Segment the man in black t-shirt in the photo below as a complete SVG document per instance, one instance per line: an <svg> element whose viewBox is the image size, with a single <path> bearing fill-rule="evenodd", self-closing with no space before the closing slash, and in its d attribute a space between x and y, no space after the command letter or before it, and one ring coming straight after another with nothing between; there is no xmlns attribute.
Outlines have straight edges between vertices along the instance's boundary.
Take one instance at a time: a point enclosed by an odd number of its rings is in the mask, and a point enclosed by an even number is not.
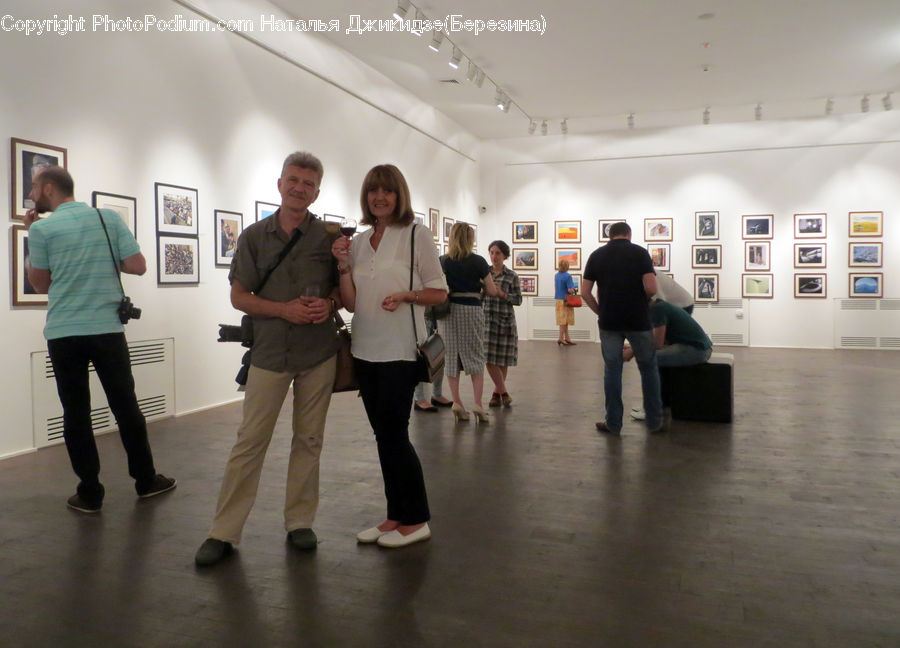
<svg viewBox="0 0 900 648"><path fill-rule="evenodd" d="M647 299L657 292L655 272L648 252L643 248L631 243L631 230L627 223L621 222L609 226L610 242L594 251L589 258L585 268L582 285L582 296L586 305L598 315L602 353L605 365L604 380L606 420L595 424L599 431L616 435L620 434L623 414L622 389L623 350L626 337L630 343L640 371L647 428L651 432L661 431L664 426L659 378ZM596 300L592 293L596 283Z"/></svg>

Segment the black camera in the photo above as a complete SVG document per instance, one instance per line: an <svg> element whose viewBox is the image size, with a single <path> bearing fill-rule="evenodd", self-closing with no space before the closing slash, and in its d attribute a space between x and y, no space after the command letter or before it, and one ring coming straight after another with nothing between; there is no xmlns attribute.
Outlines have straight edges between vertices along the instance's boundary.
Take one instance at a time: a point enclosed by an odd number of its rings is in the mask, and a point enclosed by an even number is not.
<svg viewBox="0 0 900 648"><path fill-rule="evenodd" d="M127 324L130 319L141 319L142 310L134 305L128 296L123 296L117 310L119 321L123 324Z"/></svg>

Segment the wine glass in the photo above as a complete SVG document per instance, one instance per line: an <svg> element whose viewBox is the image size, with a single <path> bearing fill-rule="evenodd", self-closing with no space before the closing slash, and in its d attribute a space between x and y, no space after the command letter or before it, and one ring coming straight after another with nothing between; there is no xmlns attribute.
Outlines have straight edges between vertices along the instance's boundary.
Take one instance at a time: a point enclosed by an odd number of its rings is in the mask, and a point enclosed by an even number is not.
<svg viewBox="0 0 900 648"><path fill-rule="evenodd" d="M356 233L357 227L357 220L350 218L342 218L340 225L340 230L342 234L347 237L352 237Z"/></svg>

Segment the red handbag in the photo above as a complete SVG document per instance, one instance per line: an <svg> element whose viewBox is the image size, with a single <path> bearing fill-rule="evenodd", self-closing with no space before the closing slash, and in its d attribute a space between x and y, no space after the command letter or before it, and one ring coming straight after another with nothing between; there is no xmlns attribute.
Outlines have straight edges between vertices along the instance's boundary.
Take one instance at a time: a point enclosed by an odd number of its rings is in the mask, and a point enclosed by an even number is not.
<svg viewBox="0 0 900 648"><path fill-rule="evenodd" d="M576 295L567 295L565 299L566 301L566 305L573 308L577 307L581 307L583 304L581 297Z"/></svg>

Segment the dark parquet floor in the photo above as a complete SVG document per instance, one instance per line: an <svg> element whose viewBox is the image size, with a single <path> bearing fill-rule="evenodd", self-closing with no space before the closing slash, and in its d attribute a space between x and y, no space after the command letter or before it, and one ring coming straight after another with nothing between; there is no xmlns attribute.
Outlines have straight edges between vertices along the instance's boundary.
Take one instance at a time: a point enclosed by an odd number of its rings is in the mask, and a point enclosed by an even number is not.
<svg viewBox="0 0 900 648"><path fill-rule="evenodd" d="M62 446L0 462L0 645L84 647L259 646L443 647L722 646L900 647L900 353L722 348L736 355L736 421L730 425L674 421L668 434L649 437L637 423L627 422L621 439L604 438L593 430L603 403L600 346L584 343L564 350L549 342L525 342L510 380L513 408L494 413L490 425L454 424L450 412L412 414L411 434L424 466L432 512L433 540L396 551L357 545L354 533L383 518L383 494L375 448L359 401L352 393L334 396L323 457L317 552L300 553L287 547L281 519L290 419L285 409L269 452L257 502L236 555L212 569L195 570L192 556L208 530L224 466L241 413L238 404L152 424L151 441L160 471L179 478L176 491L147 501L136 500L117 434L99 438L107 496L101 515L85 517L64 507L76 484ZM627 367L626 407L639 404L639 382L635 366Z"/></svg>

